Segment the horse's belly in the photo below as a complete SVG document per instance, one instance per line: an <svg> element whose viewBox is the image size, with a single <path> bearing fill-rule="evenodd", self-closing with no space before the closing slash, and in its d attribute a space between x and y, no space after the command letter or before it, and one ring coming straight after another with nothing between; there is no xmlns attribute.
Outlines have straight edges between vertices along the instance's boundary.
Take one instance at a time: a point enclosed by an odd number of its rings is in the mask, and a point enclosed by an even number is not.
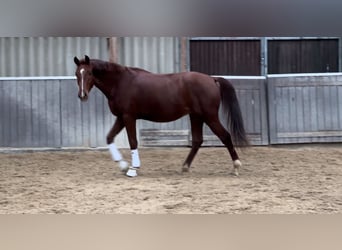
<svg viewBox="0 0 342 250"><path fill-rule="evenodd" d="M189 111L187 108L183 107L175 109L170 107L165 108L159 107L154 107L149 110L149 112L145 112L141 115L140 119L143 119L156 122L170 122L178 119L189 113Z"/></svg>

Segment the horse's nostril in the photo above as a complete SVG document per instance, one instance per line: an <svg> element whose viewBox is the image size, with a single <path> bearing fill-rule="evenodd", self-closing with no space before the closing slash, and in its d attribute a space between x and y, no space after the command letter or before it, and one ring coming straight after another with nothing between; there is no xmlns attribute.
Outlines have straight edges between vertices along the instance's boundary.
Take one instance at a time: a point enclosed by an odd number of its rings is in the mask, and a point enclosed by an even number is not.
<svg viewBox="0 0 342 250"><path fill-rule="evenodd" d="M88 96L88 93L84 91L80 91L78 94L79 99L80 98L84 98Z"/></svg>
<svg viewBox="0 0 342 250"><path fill-rule="evenodd" d="M78 97L79 97L81 101L86 101L88 99L88 95L86 94L80 95L79 93Z"/></svg>

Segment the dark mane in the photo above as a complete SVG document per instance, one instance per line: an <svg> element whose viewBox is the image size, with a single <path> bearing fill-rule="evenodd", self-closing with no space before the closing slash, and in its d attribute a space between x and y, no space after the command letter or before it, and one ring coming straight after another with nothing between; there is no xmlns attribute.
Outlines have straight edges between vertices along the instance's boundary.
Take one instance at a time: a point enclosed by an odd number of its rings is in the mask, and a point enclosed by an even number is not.
<svg viewBox="0 0 342 250"><path fill-rule="evenodd" d="M90 62L90 64L93 68L93 72L100 74L101 73L110 71L113 72L121 72L125 70L138 71L143 72L150 73L150 72L141 68L135 67L128 67L121 65L117 63L110 62L97 59L91 59ZM85 60L83 58L81 61L80 59L80 64L86 64Z"/></svg>
<svg viewBox="0 0 342 250"><path fill-rule="evenodd" d="M142 72L151 73L150 71L145 70L141 68L133 67L126 67L134 71L138 71Z"/></svg>
<svg viewBox="0 0 342 250"><path fill-rule="evenodd" d="M90 62L92 66L94 70L95 69L99 71L121 71L125 68L124 67L116 63L109 62L95 59L90 60Z"/></svg>
<svg viewBox="0 0 342 250"><path fill-rule="evenodd" d="M92 70L95 77L96 77L107 72L115 73L119 73L124 71L125 67L120 65L119 64L105 61L96 59L91 59L90 62L91 67L92 65ZM85 60L81 60L80 63L82 64L86 64Z"/></svg>

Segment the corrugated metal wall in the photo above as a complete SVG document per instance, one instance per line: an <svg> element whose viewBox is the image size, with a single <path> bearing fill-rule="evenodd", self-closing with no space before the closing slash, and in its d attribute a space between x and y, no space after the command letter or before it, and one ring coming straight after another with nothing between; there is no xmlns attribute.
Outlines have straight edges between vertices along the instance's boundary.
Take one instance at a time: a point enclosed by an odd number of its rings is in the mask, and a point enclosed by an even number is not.
<svg viewBox="0 0 342 250"><path fill-rule="evenodd" d="M101 37L17 37L0 37L0 77L31 76L74 76L74 68L73 57L75 56L82 57L86 54L92 57L108 60L109 56L108 49L108 39Z"/></svg>
<svg viewBox="0 0 342 250"><path fill-rule="evenodd" d="M270 139L271 144L286 143L325 142L338 142L342 141L342 74L332 74L300 75L272 75L268 77L269 113Z"/></svg>
<svg viewBox="0 0 342 250"><path fill-rule="evenodd" d="M74 68L73 57L77 56L81 58L86 54L93 58L109 60L109 43L108 38L102 37L0 37L0 77L41 76L74 76ZM124 65L129 66L140 67L156 73L168 73L180 71L180 38L174 37L123 37L117 39L118 56L118 62Z"/></svg>
<svg viewBox="0 0 342 250"><path fill-rule="evenodd" d="M180 38L174 37L125 37L118 39L119 54L118 63L128 66L137 67L145 69L154 73L172 73L180 71Z"/></svg>

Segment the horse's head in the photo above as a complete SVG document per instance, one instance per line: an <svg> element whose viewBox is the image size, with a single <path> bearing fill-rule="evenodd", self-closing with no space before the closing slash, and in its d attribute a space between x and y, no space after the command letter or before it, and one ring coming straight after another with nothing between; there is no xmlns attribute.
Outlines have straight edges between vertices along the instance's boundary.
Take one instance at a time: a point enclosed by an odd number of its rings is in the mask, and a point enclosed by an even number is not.
<svg viewBox="0 0 342 250"><path fill-rule="evenodd" d="M75 74L77 78L77 83L79 87L79 90L78 95L81 100L81 101L85 101L88 99L88 95L91 89L94 85L95 80L93 76L92 70L92 66L91 66L89 57L86 54L85 59L81 60L80 60L76 57L74 57L74 61L77 66Z"/></svg>

